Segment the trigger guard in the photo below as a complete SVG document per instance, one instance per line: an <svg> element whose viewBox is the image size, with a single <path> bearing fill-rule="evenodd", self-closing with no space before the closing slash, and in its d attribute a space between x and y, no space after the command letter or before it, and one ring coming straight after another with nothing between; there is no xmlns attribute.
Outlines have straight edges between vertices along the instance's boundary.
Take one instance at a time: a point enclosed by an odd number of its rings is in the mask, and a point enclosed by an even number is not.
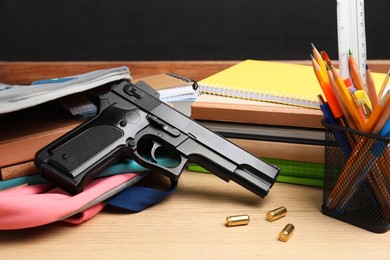
<svg viewBox="0 0 390 260"><path fill-rule="evenodd" d="M180 156L181 161L180 162L178 166L171 168L160 165L155 162L148 161L141 156L138 152L139 151L134 151L134 155L136 162L140 164L142 166L149 169L149 170L153 170L162 171L163 174L171 179L176 181L179 177L185 166L188 160L189 159L187 159L181 155Z"/></svg>

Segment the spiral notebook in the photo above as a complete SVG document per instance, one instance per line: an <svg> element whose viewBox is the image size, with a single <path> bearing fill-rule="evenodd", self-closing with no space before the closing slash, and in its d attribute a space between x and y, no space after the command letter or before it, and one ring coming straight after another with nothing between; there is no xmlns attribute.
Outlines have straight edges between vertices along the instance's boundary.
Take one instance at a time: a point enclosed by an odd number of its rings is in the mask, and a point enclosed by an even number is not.
<svg viewBox="0 0 390 260"><path fill-rule="evenodd" d="M160 95L160 99L164 102L180 101L185 100L193 100L197 98L199 93L198 88L197 82L194 81L183 76L168 72L167 73L148 76L141 79L154 88L158 91ZM135 79L134 82L138 82Z"/></svg>
<svg viewBox="0 0 390 260"><path fill-rule="evenodd" d="M291 64L287 63L252 60L246 60L231 67L202 80L198 82L200 92L210 94L253 100L285 104L313 108L319 108L319 103L316 96L322 92L311 66Z"/></svg>
<svg viewBox="0 0 390 260"><path fill-rule="evenodd" d="M319 108L319 103L316 95L323 93L315 75L312 66L287 63L255 60L246 60L198 82L200 94L201 93L259 101L278 103L297 106L313 108ZM382 73L371 73L378 92L381 85L386 75Z"/></svg>

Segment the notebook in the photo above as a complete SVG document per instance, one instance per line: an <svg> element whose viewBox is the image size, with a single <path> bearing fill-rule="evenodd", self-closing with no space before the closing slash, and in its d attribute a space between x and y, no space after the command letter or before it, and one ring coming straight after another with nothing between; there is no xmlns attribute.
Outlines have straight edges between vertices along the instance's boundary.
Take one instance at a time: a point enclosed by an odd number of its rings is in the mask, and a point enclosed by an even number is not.
<svg viewBox="0 0 390 260"><path fill-rule="evenodd" d="M143 77L142 80L154 88L159 92L160 96L160 100L164 102L169 102L187 100L193 100L197 98L199 93L198 88L197 82L194 81L183 76L168 72L168 73L152 75L147 77ZM139 81L136 78L134 81L135 82Z"/></svg>
<svg viewBox="0 0 390 260"><path fill-rule="evenodd" d="M246 60L237 64L198 82L199 86L199 91L202 93L260 101L278 103L319 109L319 103L316 95L323 93L314 73L312 66L275 62L255 60ZM374 80L377 86L381 86L385 75L378 73L373 73Z"/></svg>

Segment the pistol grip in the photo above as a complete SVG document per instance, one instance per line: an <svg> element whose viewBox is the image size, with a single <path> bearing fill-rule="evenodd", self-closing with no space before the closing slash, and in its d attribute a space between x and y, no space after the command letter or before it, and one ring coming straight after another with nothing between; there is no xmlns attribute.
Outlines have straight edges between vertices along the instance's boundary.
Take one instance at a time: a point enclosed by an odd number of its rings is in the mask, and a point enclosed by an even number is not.
<svg viewBox="0 0 390 260"><path fill-rule="evenodd" d="M40 165L42 176L61 187L68 192L72 194L76 194L82 192L85 185L93 179L99 173L104 169L118 160L124 153L124 146L118 146L118 140L122 139L124 134L122 130L116 127L108 125L99 125L86 129L79 134L71 135L66 139L60 141L58 146L55 146L47 151L51 155L46 163ZM46 154L46 151L41 152Z"/></svg>
<svg viewBox="0 0 390 260"><path fill-rule="evenodd" d="M57 167L69 175L76 177L77 175L75 170L93 158L97 154L118 140L124 135L123 131L114 126L104 125L99 126L95 126L86 130L63 144L53 149L51 157L48 162Z"/></svg>

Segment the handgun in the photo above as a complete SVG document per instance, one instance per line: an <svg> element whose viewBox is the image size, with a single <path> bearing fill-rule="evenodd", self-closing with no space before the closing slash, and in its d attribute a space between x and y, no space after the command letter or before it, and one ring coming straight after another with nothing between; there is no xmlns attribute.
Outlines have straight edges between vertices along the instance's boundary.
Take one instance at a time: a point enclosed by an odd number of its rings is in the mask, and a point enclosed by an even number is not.
<svg viewBox="0 0 390 260"><path fill-rule="evenodd" d="M162 173L176 182L188 162L193 162L210 171L227 182L232 180L262 198L266 196L278 176L279 170L276 166L267 163L227 140L220 135L208 129L167 104L159 100L159 93L145 82L141 81L134 84L126 80L122 80L110 84L105 92L92 95L92 100L97 105L98 113L91 118L37 152L33 161L43 177L71 194L76 194L82 192L85 186L101 172L124 157L130 157L142 166L152 171ZM158 164L158 158L164 156L175 160L176 164L169 167Z"/></svg>

